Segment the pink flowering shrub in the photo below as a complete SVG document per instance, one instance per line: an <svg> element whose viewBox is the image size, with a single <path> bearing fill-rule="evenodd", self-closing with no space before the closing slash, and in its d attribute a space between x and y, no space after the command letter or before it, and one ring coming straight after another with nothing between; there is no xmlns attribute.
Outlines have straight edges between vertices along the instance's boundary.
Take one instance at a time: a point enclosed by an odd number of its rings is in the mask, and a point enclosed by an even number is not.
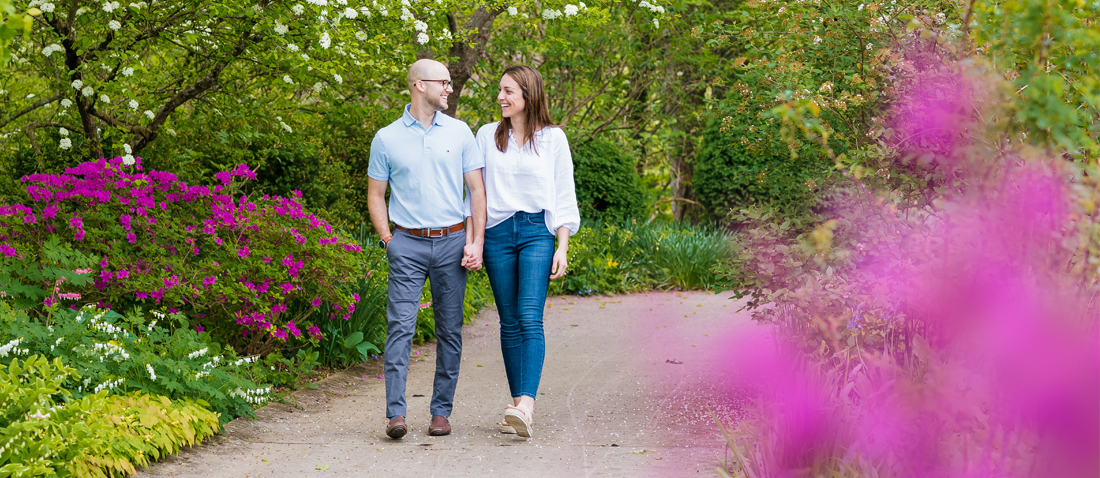
<svg viewBox="0 0 1100 478"><path fill-rule="evenodd" d="M724 430L733 457L723 470L733 476L1100 477L1100 314L1095 303L1100 294L1100 169L1093 163L1067 161L1055 147L1013 132L1020 124L1006 124L1018 89L994 75L946 61L898 80L898 102L867 132L874 145L845 159L828 153L850 174L828 193L830 200L816 224L776 223L766 211L744 210L732 217L746 227L740 236L739 287L755 320L775 330L778 347L743 344L726 358L732 373L743 373L751 360L751 386L763 391L751 417ZM815 141L825 137L802 102L775 109L778 116ZM777 350L769 359L742 356L738 350Z"/></svg>
<svg viewBox="0 0 1100 478"><path fill-rule="evenodd" d="M75 308L87 303L122 311L136 306L180 311L220 339L249 354L270 352L291 341L314 341L321 336L316 321L348 318L358 300L344 287L359 263L360 246L334 233L331 224L304 209L299 195L250 197L239 193L241 184L256 177L245 165L215 174L213 185L191 185L180 182L174 174L162 171L143 171L140 160L130 168L117 159L85 162L58 175L34 174L23 178L29 198L28 204L0 205L0 289L20 307L32 309L58 301ZM333 304L331 310L321 310L321 303Z"/></svg>

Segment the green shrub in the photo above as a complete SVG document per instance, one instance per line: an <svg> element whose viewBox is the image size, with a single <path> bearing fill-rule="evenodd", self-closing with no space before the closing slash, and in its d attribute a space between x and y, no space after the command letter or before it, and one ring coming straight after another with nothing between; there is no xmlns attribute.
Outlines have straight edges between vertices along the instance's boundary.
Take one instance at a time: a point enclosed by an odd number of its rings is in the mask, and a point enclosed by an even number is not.
<svg viewBox="0 0 1100 478"><path fill-rule="evenodd" d="M170 328L172 324L186 321L180 313L163 315L148 323L140 313L123 316L111 310L99 310L90 305L79 311L58 310L49 315L47 321L40 322L14 310L0 300L0 344L29 353L63 360L76 374L61 384L75 399L102 392L118 394L137 392L165 396L172 399L200 399L225 422L242 415L251 416L252 409L268 400L271 388L257 383L273 383L284 386L297 376L278 380L291 367L275 364L280 354L271 354L267 363L259 364L256 357L239 358L232 349L211 341L210 335L185 327ZM16 360L0 352L0 365Z"/></svg>
<svg viewBox="0 0 1100 478"><path fill-rule="evenodd" d="M819 160L820 156L807 151L792 160L789 148L775 135L756 132L752 141L747 138L746 126L740 121L728 121L724 124L715 122L704 131L703 144L695 160L693 187L699 201L712 217L721 219L732 209L738 209L750 205L768 205L790 215L806 214L813 203L813 191L823 179L830 162Z"/></svg>
<svg viewBox="0 0 1100 478"><path fill-rule="evenodd" d="M593 140L577 147L573 152L575 185L578 204L583 220L627 221L643 217L650 201L636 168L636 161L611 142L600 140Z"/></svg>
<svg viewBox="0 0 1100 478"><path fill-rule="evenodd" d="M319 321L348 315L356 300L342 287L353 271L361 247L334 234L330 225L304 209L298 195L249 197L240 194L243 181L256 177L245 165L214 175L218 183L212 186L192 186L179 181L173 173L155 171L143 172L140 163L127 167L118 159L86 162L59 175L34 174L26 178L30 206L0 206L0 288L21 307L36 310L60 300L73 300L77 306L90 303L117 310L156 305L182 311L209 330L221 342L233 345L244 354L265 354L290 343L316 340L320 332L310 325ZM325 301L334 305L323 311L318 308ZM85 269L86 276L73 270Z"/></svg>
<svg viewBox="0 0 1100 478"><path fill-rule="evenodd" d="M5 398L0 404L0 476L122 476L136 473L135 466L143 466L167 454L178 452L181 446L198 443L220 430L216 414L204 409L202 401L176 400L138 393L122 396L109 396L105 390L73 401L61 384L77 374L59 358L49 361L44 356L34 355L23 361L16 359L6 365L0 364L0 396Z"/></svg>
<svg viewBox="0 0 1100 478"><path fill-rule="evenodd" d="M717 267L730 261L731 236L718 230L685 226L634 224L628 226L599 223L583 227L571 238L568 255L569 267L565 277L550 283L551 294L567 293L581 295L624 293L655 288L704 289L719 289L728 279L715 273Z"/></svg>

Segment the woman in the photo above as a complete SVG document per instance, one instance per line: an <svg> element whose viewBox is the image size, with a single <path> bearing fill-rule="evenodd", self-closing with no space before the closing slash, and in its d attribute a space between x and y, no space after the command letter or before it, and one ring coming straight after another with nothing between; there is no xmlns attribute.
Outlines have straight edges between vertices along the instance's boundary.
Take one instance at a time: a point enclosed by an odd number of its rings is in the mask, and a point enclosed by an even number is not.
<svg viewBox="0 0 1100 478"><path fill-rule="evenodd" d="M535 69L527 66L513 66L504 71L498 97L503 117L501 121L483 126L477 133L477 141L485 160L484 174L487 198L487 218L484 249L484 264L495 298L501 325L501 346L513 404L507 407L501 431L531 437L531 420L544 360L545 346L542 319L549 281L564 276L567 266L568 237L578 231L580 219L574 188L573 168L568 142L564 132L551 121L542 78Z"/></svg>

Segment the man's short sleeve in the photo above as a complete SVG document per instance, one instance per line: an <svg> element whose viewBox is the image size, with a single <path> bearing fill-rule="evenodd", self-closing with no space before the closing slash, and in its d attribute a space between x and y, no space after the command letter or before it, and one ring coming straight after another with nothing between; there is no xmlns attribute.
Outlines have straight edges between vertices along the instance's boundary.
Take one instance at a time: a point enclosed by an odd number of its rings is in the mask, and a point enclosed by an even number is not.
<svg viewBox="0 0 1100 478"><path fill-rule="evenodd" d="M467 173L475 170L484 168L485 164L483 155L482 155L472 131L467 126L463 149L463 173Z"/></svg>
<svg viewBox="0 0 1100 478"><path fill-rule="evenodd" d="M380 137L380 134L376 134L373 139L370 150L368 166L368 177L381 181L389 181L389 176L388 155L384 143Z"/></svg>

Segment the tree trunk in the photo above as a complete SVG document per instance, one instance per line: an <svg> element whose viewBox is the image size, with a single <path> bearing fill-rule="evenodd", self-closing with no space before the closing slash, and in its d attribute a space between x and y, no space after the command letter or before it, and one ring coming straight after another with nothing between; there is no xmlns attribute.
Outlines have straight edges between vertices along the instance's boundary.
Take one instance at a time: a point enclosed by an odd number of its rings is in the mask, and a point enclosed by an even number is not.
<svg viewBox="0 0 1100 478"><path fill-rule="evenodd" d="M475 30L469 39L455 39L449 51L450 56L456 59L447 66L451 76L453 91L450 96L445 114L454 117L458 108L461 95L464 85L472 75L472 70L475 65L489 38L496 17L505 10L506 3L487 11L484 5L480 6L460 28L453 13L447 15L449 27L452 32L463 30Z"/></svg>

